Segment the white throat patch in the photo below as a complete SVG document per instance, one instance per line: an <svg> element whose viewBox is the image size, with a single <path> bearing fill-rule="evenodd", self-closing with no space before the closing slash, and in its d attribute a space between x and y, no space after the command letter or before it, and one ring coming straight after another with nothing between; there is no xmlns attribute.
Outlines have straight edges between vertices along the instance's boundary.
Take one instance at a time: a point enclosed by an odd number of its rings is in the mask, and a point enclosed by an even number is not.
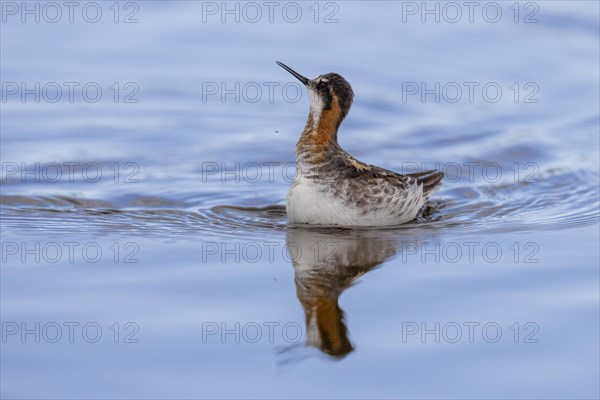
<svg viewBox="0 0 600 400"><path fill-rule="evenodd" d="M310 113L312 116L313 123L313 127L315 127L319 120L324 106L323 102L317 92L312 89L313 88L308 88L309 99L310 103Z"/></svg>

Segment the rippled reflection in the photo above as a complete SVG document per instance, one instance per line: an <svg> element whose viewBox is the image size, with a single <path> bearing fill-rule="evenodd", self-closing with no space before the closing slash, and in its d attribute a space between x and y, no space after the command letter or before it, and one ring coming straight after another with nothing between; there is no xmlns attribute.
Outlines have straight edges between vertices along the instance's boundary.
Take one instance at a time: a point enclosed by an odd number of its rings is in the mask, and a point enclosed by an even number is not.
<svg viewBox="0 0 600 400"><path fill-rule="evenodd" d="M338 230L334 233L322 230L290 229L287 234L286 245L289 250L295 272L295 283L297 296L305 312L307 344L319 348L322 352L341 359L353 350L353 345L350 341L343 310L339 307L338 300L341 294L355 283L358 278L372 270L397 253L399 246L398 240L392 237L382 237L380 232L370 231L346 231Z"/></svg>

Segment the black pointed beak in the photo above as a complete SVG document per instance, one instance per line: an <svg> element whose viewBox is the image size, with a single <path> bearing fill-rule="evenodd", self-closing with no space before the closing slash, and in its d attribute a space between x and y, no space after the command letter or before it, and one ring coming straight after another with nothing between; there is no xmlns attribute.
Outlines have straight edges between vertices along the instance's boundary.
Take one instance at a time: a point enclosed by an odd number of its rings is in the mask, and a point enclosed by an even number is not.
<svg viewBox="0 0 600 400"><path fill-rule="evenodd" d="M309 79L303 76L284 64L278 61L276 61L276 63L290 73L299 80L305 85L308 85L310 81Z"/></svg>

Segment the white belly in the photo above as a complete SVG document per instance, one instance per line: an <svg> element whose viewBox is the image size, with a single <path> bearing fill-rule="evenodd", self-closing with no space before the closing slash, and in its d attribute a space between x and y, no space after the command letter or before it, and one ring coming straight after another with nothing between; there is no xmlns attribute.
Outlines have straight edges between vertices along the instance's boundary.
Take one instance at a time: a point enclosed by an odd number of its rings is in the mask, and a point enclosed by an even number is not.
<svg viewBox="0 0 600 400"><path fill-rule="evenodd" d="M293 224L331 225L350 226L381 226L398 225L413 220L424 203L421 187L416 186L406 194L406 199L394 209L380 209L376 211L367 211L363 208L345 204L341 199L334 197L328 187L306 178L301 177L293 184L288 192L286 206L288 221Z"/></svg>

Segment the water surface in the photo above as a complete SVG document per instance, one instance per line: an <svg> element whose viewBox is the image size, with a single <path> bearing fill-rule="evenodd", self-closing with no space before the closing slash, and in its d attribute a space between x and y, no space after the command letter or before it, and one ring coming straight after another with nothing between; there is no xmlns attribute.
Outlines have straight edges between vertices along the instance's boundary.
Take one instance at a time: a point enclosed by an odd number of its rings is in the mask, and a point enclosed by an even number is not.
<svg viewBox="0 0 600 400"><path fill-rule="evenodd" d="M301 3L303 17L295 24L280 18L238 22L208 13L207 2L137 2L136 23L115 23L109 3L101 3L104 17L95 25L84 20L34 23L9 16L2 24L2 82L99 84L104 96L94 104L80 95L55 102L11 95L1 102L2 161L1 386L5 398L307 398L598 398L599 277L598 271L599 161L599 9L595 1L519 3L518 23L509 3L499 2L503 18L492 24L476 13L474 22L422 19L402 2L337 2L321 6L317 24L310 3ZM296 99L280 90L293 79L273 61L281 60L309 77L335 70L354 85L355 103L340 132L340 144L360 160L398 171L437 167L447 173L442 188L417 220L403 226L383 229L325 229L288 226L283 203L293 174L294 146L309 109L305 92ZM222 98L208 89L235 88L239 82L240 91ZM263 91L257 102L249 90L259 86ZM439 83L439 93L422 96L421 87L434 91ZM121 9L120 22L135 8ZM492 92L497 86L503 92L496 102ZM322 22L334 10L336 22ZM112 86L116 81L120 91L116 102ZM267 94L268 85L276 84L272 99ZM537 22L523 22L532 11Z"/></svg>

